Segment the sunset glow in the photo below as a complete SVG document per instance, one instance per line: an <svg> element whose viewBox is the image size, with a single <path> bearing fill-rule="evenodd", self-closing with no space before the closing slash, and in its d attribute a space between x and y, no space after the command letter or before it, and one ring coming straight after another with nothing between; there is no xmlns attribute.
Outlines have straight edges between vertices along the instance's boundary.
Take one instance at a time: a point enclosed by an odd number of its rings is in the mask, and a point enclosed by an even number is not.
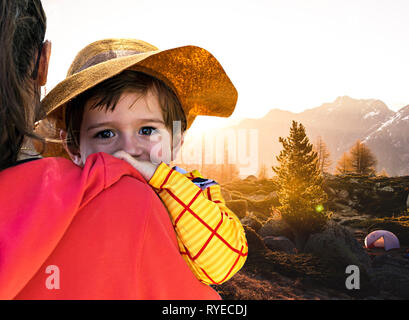
<svg viewBox="0 0 409 320"><path fill-rule="evenodd" d="M53 47L47 91L64 78L67 70L76 53L87 44L99 39L111 37L130 37L145 40L163 49L190 44L206 48L220 61L239 92L238 104L230 120L246 117L256 118L264 116L270 109L276 108L297 112L333 101L339 96L347 95L357 99L378 98L395 111L409 103L409 94L406 76L409 72L409 46L406 40L409 23L407 16L409 2L402 0L389 1L383 0L371 1L367 0L349 1L328 0L254 1L211 1L201 2L184 0L173 2L166 1L94 0L83 0L80 5L67 0L43 0L48 19L47 39L52 41ZM228 119L215 120L198 117L194 127L200 129L225 126Z"/></svg>

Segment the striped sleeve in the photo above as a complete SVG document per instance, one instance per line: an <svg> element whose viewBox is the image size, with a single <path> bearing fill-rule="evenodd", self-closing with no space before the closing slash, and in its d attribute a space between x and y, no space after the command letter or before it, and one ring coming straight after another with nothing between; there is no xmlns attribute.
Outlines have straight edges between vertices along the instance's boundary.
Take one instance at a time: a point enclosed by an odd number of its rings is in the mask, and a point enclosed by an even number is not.
<svg viewBox="0 0 409 320"><path fill-rule="evenodd" d="M213 285L225 282L241 269L247 259L248 248L244 230L240 221L236 216L226 205L221 193L220 185L211 180L204 179L197 170L187 173L178 172L162 162L157 169L149 182L158 194L167 208L171 218L177 236L180 252L192 271L201 282Z"/></svg>

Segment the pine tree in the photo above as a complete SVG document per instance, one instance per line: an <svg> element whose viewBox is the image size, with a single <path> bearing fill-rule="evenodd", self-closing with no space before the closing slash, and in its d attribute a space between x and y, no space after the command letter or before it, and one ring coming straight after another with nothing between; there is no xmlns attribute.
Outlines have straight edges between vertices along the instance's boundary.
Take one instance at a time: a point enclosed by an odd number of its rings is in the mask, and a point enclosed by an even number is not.
<svg viewBox="0 0 409 320"><path fill-rule="evenodd" d="M280 166L273 167L273 171L277 174L277 180L279 188L278 194L280 205L278 209L281 213L283 219L291 228L294 234L296 245L299 250L303 250L304 245L310 234L320 231L327 221L329 216L324 207L327 200L327 195L322 188L323 178L317 165L317 153L313 151L313 147L306 135L304 126L293 121L290 130L290 135L286 138L279 137L279 142L283 145L283 149L277 157Z"/></svg>

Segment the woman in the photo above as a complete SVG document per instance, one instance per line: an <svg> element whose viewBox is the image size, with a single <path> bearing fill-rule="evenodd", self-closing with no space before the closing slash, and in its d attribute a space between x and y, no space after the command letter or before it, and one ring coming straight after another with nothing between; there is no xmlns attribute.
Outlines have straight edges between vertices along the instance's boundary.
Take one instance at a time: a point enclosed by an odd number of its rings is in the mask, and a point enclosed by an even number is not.
<svg viewBox="0 0 409 320"><path fill-rule="evenodd" d="M21 160L26 145L29 149L31 139L40 139L33 133L34 121L40 119L40 87L45 84L51 47L49 42L43 42L46 28L46 18L39 0L0 0L0 205L0 299L219 299L218 294L211 288L199 282L191 272L179 253L175 235L165 207L138 172L125 162L103 153L89 156L82 170L67 159L23 155L27 159Z"/></svg>

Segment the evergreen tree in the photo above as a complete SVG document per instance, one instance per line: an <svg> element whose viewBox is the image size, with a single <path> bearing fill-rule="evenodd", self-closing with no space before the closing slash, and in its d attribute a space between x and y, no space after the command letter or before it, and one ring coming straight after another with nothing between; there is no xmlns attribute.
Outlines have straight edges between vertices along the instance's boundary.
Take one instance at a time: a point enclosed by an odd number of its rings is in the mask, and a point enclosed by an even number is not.
<svg viewBox="0 0 409 320"><path fill-rule="evenodd" d="M306 241L310 234L320 231L327 221L329 216L324 207L327 200L327 195L322 188L323 178L317 165L317 153L313 151L313 147L306 135L304 126L293 121L290 130L290 135L286 138L279 137L279 142L283 145L283 149L277 157L279 164L277 167L273 167L273 171L277 174L277 180L279 188L278 194L280 205L278 209L281 213L283 219L291 228L295 237L296 246L299 250L303 250Z"/></svg>

